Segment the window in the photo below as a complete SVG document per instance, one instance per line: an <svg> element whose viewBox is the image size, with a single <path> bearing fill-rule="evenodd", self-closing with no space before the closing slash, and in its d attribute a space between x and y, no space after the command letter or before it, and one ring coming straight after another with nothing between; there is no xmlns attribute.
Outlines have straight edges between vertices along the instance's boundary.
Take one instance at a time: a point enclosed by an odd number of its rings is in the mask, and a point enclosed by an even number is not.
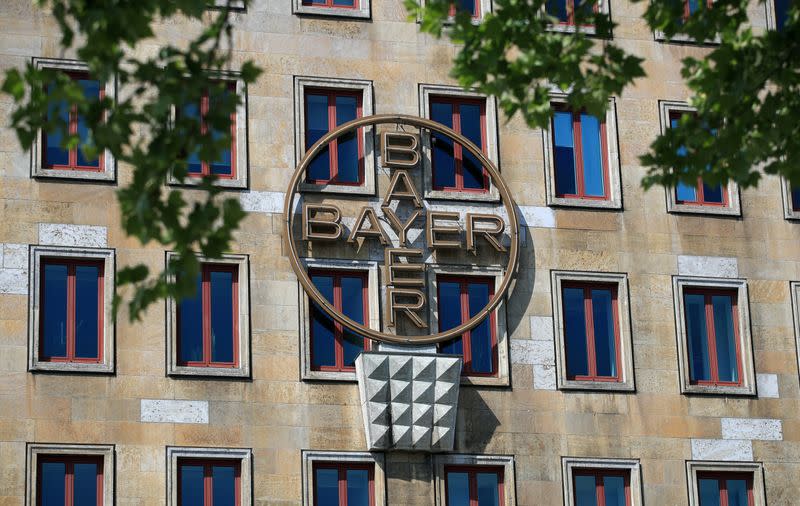
<svg viewBox="0 0 800 506"><path fill-rule="evenodd" d="M240 462L235 460L178 459L178 489L179 505L184 506L238 506L240 502Z"/></svg>
<svg viewBox="0 0 800 506"><path fill-rule="evenodd" d="M514 488L514 459L510 456L444 454L433 455L435 490L435 505L440 506L510 506L516 504Z"/></svg>
<svg viewBox="0 0 800 506"><path fill-rule="evenodd" d="M168 299L168 374L249 377L249 360L248 259L247 255L232 255L228 254L219 259L201 259L200 271L195 280L195 292L181 300ZM167 261L174 257L174 253L168 253Z"/></svg>
<svg viewBox="0 0 800 506"><path fill-rule="evenodd" d="M236 367L238 363L238 282L238 269L237 265L213 264L203 264L195 283L195 294L178 302L178 336L177 345L179 365L195 367Z"/></svg>
<svg viewBox="0 0 800 506"><path fill-rule="evenodd" d="M792 2L791 0L771 0L766 2L768 10L772 9L774 14L768 16L768 23L770 27L778 31L783 31L788 20L789 12Z"/></svg>
<svg viewBox="0 0 800 506"><path fill-rule="evenodd" d="M317 15L368 19L371 15L371 9L370 0L293 0L293 13L303 15Z"/></svg>
<svg viewBox="0 0 800 506"><path fill-rule="evenodd" d="M689 506L766 506L763 482L763 466L759 463L689 461L686 466L689 477Z"/></svg>
<svg viewBox="0 0 800 506"><path fill-rule="evenodd" d="M437 277L438 324L440 332L454 328L464 323L486 306L494 295L494 279L474 276L441 276ZM463 370L464 375L492 376L497 375L498 365L496 315L496 311L471 330L453 340L439 345L440 352L450 354L461 355L464 361Z"/></svg>
<svg viewBox="0 0 800 506"><path fill-rule="evenodd" d="M251 488L251 472L252 452L248 449L167 447L167 487L168 505L173 506L248 506L252 505Z"/></svg>
<svg viewBox="0 0 800 506"><path fill-rule="evenodd" d="M479 0L455 0L451 6L449 16L455 16L456 12L465 11L471 14L472 17L477 19L481 17L481 8Z"/></svg>
<svg viewBox="0 0 800 506"><path fill-rule="evenodd" d="M447 191L463 191L484 192L488 190L489 178L483 167L475 157L459 144L448 137L432 132L431 137L432 154L433 184L434 190ZM430 119L453 129L464 136L485 152L486 126L485 100L437 96L431 96L430 101Z"/></svg>
<svg viewBox="0 0 800 506"><path fill-rule="evenodd" d="M201 161L197 152L189 154L187 161L187 169L189 177L198 177L214 175L220 178L235 178L236 136L236 112L230 115L230 133L232 137L231 145L223 151L218 159L211 163ZM199 104L186 104L181 107L177 115L191 119L195 119L200 122L200 130L202 134L210 134L212 139L217 140L225 134L221 131L213 130L208 123L207 118L209 111L213 109L218 102L227 99L226 94L236 94L236 82L223 82L224 90L222 95L218 95L216 89L212 90L207 89L203 91L203 95Z"/></svg>
<svg viewBox="0 0 800 506"><path fill-rule="evenodd" d="M28 462L27 484L29 504L67 506L110 505L114 503L113 496L114 447L110 445L62 445L30 443L27 446Z"/></svg>
<svg viewBox="0 0 800 506"><path fill-rule="evenodd" d="M796 187L791 187L791 194L792 210L798 212L796 211L800 211L800 188Z"/></svg>
<svg viewBox="0 0 800 506"><path fill-rule="evenodd" d="M633 390L634 386L631 354L630 327L627 278L624 274L559 271L552 271L552 277L556 340L556 356L560 388L571 388L608 390Z"/></svg>
<svg viewBox="0 0 800 506"><path fill-rule="evenodd" d="M37 177L73 178L87 180L112 181L115 177L115 164L110 152L103 151L93 156L85 152L84 148L93 146L93 142L90 132L92 125L88 124L87 119L78 109L77 105L71 102L65 97L60 97L50 105L46 114L46 120L60 126L56 131L47 132L40 130L33 148L31 175ZM33 58L34 65L41 70L56 70L75 82L87 100L100 100L106 97L115 98L115 87L113 82L105 83L93 78L89 73L88 66L80 62L68 60ZM51 96L60 93L56 82L46 85L44 92ZM66 147L66 135L76 135L78 140L77 145Z"/></svg>
<svg viewBox="0 0 800 506"><path fill-rule="evenodd" d="M295 152L297 164L304 157L308 149L318 140L334 128L354 119L374 114L372 81L348 79L334 79L296 76L294 80L295 88ZM375 165L374 128L370 126L357 129L335 139L317 155L309 166L301 187L303 191L369 195L375 195ZM326 9L332 11L343 11L349 9Z"/></svg>
<svg viewBox="0 0 800 506"><path fill-rule="evenodd" d="M672 189L667 189L668 212L683 212L703 214L732 215L737 216L741 214L738 196L738 186L730 180L727 184L720 184L712 185L706 183L699 177L693 184L680 182ZM661 101L660 105L662 121L662 131L676 127L683 116L687 114L695 114L694 110L684 103ZM686 156L686 150L682 146L678 151L678 156Z"/></svg>
<svg viewBox="0 0 800 506"><path fill-rule="evenodd" d="M580 0L547 0L545 7L547 14L558 19L560 25L570 25L574 26L576 24L575 15L576 11L583 11L583 16L591 16L598 11L598 7L597 3L591 0L582 1Z"/></svg>
<svg viewBox="0 0 800 506"><path fill-rule="evenodd" d="M363 129L358 129L331 141L327 148L318 155L308 167L307 182L313 184L363 185L364 181L364 156ZM307 150L318 140L330 131L347 122L362 117L362 95L360 91L323 89L306 89L305 94L305 149Z"/></svg>
<svg viewBox="0 0 800 506"><path fill-rule="evenodd" d="M794 329L796 342L797 346L798 368L800 371L800 281L790 282L790 289L794 319Z"/></svg>
<svg viewBox="0 0 800 506"><path fill-rule="evenodd" d="M386 502L386 495L384 465L384 455L379 453L302 450L303 475L303 506L384 506Z"/></svg>
<svg viewBox="0 0 800 506"><path fill-rule="evenodd" d="M640 506L642 502L639 460L601 459L565 457L562 461L562 468L564 479L564 494L567 506Z"/></svg>
<svg viewBox="0 0 800 506"><path fill-rule="evenodd" d="M31 327L33 347L29 362L31 370L61 370L93 372L113 372L113 315L110 302L113 295L113 250L101 250L34 246L32 250L34 268L31 273Z"/></svg>
<svg viewBox="0 0 800 506"><path fill-rule="evenodd" d="M303 0L301 5L308 6L314 6L330 8L346 8L353 9L358 7L358 0Z"/></svg>
<svg viewBox="0 0 800 506"><path fill-rule="evenodd" d="M310 306L310 358L312 370L327 371L354 371L355 360L360 352L369 348L369 340L354 334L332 319L315 304ZM315 286L326 299L333 304L336 310L361 324L369 321L368 297L369 298L367 273L355 271L325 271L313 270L308 274Z"/></svg>
<svg viewBox="0 0 800 506"><path fill-rule="evenodd" d="M678 324L679 348L681 355L681 383L684 393L697 392L755 395L755 391L746 286L744 280L705 278L695 278L679 276L673 279L676 302L676 320Z"/></svg>
<svg viewBox="0 0 800 506"><path fill-rule="evenodd" d="M313 466L313 505L318 506L344 506L357 505L370 506L374 505L374 465L369 463L325 462L316 462Z"/></svg>
<svg viewBox="0 0 800 506"><path fill-rule="evenodd" d="M609 199L609 183L605 121L584 112L576 112L560 107L553 112L552 125L556 196L560 198Z"/></svg>
<svg viewBox="0 0 800 506"><path fill-rule="evenodd" d="M800 219L800 185L793 185L788 181L782 177L781 181L784 204L784 215L786 219L793 220Z"/></svg>
<svg viewBox="0 0 800 506"><path fill-rule="evenodd" d="M704 4L707 8L711 8L713 4L713 0L682 0L683 5L683 9L682 22L686 22L692 14L697 12L702 9Z"/></svg>

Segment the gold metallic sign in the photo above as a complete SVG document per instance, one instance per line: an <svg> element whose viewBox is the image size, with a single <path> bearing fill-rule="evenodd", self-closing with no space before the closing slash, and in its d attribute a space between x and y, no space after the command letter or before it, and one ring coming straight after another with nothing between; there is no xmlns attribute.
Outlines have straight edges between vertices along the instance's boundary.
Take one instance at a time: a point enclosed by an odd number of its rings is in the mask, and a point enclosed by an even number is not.
<svg viewBox="0 0 800 506"><path fill-rule="evenodd" d="M476 327L497 308L508 289L517 268L519 251L519 225L512 197L498 170L479 148L462 135L445 126L427 119L402 115L375 115L350 121L323 136L308 150L293 174L286 196L284 211L286 244L291 265L307 295L333 319L351 331L373 340L395 343L427 344L450 340ZM419 167L422 161L419 136L405 131L386 131L381 134L380 145L383 167L392 171L385 197L379 204L384 221L398 237L397 246L393 245L382 224L376 206L364 205L359 210L348 235L342 222L342 210L333 203L304 203L300 206L301 224L301 241L311 243L327 243L342 241L352 244L370 240L383 247L386 287L386 325L395 329L398 319L404 318L419 329L427 329L427 321L419 316L426 306L424 253L422 249L407 247L407 234L413 225L424 220L426 248L437 251L465 249L477 255L479 242L509 257L504 273L488 304L462 325L446 331L421 335L401 335L383 332L358 323L335 309L313 284L299 255L294 235L296 199L310 163L333 140L354 130L378 125L409 126L446 136L459 144L475 157L488 173L493 186L498 192L507 216L510 247L502 244L507 222L496 214L467 212L465 222L466 244L461 240L460 212L425 210L424 202L409 172ZM393 201L404 201L412 206L412 211L403 221L390 206ZM347 194L348 202L360 196Z"/></svg>

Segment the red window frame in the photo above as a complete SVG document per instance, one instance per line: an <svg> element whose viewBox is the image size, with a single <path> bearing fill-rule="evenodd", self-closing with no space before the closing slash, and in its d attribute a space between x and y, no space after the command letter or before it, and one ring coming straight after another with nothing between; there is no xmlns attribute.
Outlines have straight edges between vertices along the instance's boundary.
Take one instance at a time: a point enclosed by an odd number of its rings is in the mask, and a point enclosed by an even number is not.
<svg viewBox="0 0 800 506"><path fill-rule="evenodd" d="M693 287L683 289L684 307L684 324L688 326L688 315L685 309L685 295L693 294L704 295L706 326L706 346L708 347L709 363L712 380L692 380L690 384L697 385L722 386L741 386L743 382L743 365L738 314L738 290L701 288ZM722 295L731 297L732 316L737 365L737 382L719 381L718 361L716 347L716 333L714 325L713 308L711 304L711 298L715 295ZM691 352L688 340L688 331L686 336L687 346L687 357L691 362Z"/></svg>
<svg viewBox="0 0 800 506"><path fill-rule="evenodd" d="M568 18L567 21L559 21L558 25L567 26L577 26L575 19L575 0L565 0L565 5ZM599 5L596 0L593 5L593 12L598 14L599 10ZM594 26L594 23L588 23L586 24L581 24L581 26ZM580 0L577 1L580 3Z"/></svg>
<svg viewBox="0 0 800 506"><path fill-rule="evenodd" d="M102 149L98 154L98 163L97 167L79 165L77 156L80 146L71 147L68 151L69 161L68 165L59 165L57 164L47 165L47 149L48 145L47 134L43 129L42 134L41 156L43 169L70 170L75 170L93 172L104 172L104 152ZM77 135L78 127L78 112L76 104L70 104L68 135ZM88 72L76 71L65 71L60 71L74 81L83 80L93 80ZM102 100L105 96L105 87L103 82L98 81L99 85L99 89L98 100ZM45 86L45 93L48 94L47 87Z"/></svg>
<svg viewBox="0 0 800 506"><path fill-rule="evenodd" d="M334 0L327 0L323 3L315 3L309 0L303 0L302 3L303 6L324 8L347 9L359 9L359 0L353 0L353 5L339 5L334 3Z"/></svg>
<svg viewBox="0 0 800 506"><path fill-rule="evenodd" d="M345 506L348 504L347 497L347 478L346 474L348 470L367 470L369 482L369 506L375 505L374 475L374 464L370 463L346 462L323 462L313 462L312 469L312 481L313 503L314 506L318 505L317 489L315 481L316 477L316 471L319 469L336 469L338 472L338 502L340 506Z"/></svg>
<svg viewBox="0 0 800 506"><path fill-rule="evenodd" d="M463 358L462 376L493 377L498 376L498 348L496 311L492 311L489 316L490 335L492 350L492 373L473 372L472 367L471 330L461 334ZM487 284L489 288L489 301L495 297L495 288L494 279L489 277L468 276L442 275L437 276L437 310L442 311L438 304L441 299L439 288L442 282L460 283L461 313L461 325L469 320L469 307L468 284Z"/></svg>
<svg viewBox="0 0 800 506"><path fill-rule="evenodd" d="M342 313L342 302L341 279L345 277L357 277L362 279L363 320L368 327L369 319L369 306L368 273L361 271L311 269L308 276L330 276L334 278L334 299L333 304L336 311ZM335 366L314 366L313 343L314 338L313 331L313 325L309 325L310 344L309 348L311 368L315 371L340 372L351 372L355 370L354 366L344 366L344 355L343 336L346 329L337 321L333 320L334 330ZM313 304L309 304L309 317L312 322L316 310ZM364 351L371 349L371 340L364 338Z"/></svg>
<svg viewBox="0 0 800 506"><path fill-rule="evenodd" d="M432 95L429 100L429 115L434 103L444 103L452 105L453 110L452 115L453 130L460 134L461 130L460 104L480 105L481 151L486 155L487 135L486 112L486 100L482 98L455 97L438 95ZM434 186L434 190L441 191L453 191L475 193L485 193L489 191L489 175L483 166L483 188L464 188L463 179L463 153L464 149L462 145L453 141L453 151L455 174L455 187ZM436 181L435 173L436 167L431 157L431 168L433 172L433 181Z"/></svg>
<svg viewBox="0 0 800 506"><path fill-rule="evenodd" d="M673 190L676 204L684 204L717 207L729 207L728 197L727 184L722 184L720 185L722 197L722 202L709 202L705 201L704 190L704 185L702 177L698 177L695 188L696 192L696 200L682 200L678 198L677 189L677 185ZM686 114L692 114L694 113L683 111L673 111L669 113L669 124L671 125L673 120L679 119ZM689 2L684 2L687 7ZM712 2L709 0L709 6Z"/></svg>
<svg viewBox="0 0 800 506"><path fill-rule="evenodd" d="M573 139L573 146L575 158L576 184L577 194L556 194L560 198L569 198L591 200L610 200L610 184L606 117L599 118L600 129L601 151L604 193L602 196L590 196L585 193L582 137L581 122L581 114L586 112L582 110L572 110L564 104L554 104L553 108L560 112L568 112L572 114ZM551 142L555 147L555 131L554 118L551 118ZM553 178L558 177L554 159L553 164Z"/></svg>
<svg viewBox="0 0 800 506"><path fill-rule="evenodd" d="M690 8L690 0L683 0L683 8L684 6L682 18L683 22L687 22L691 15ZM712 8L714 0L707 0L706 4L708 8Z"/></svg>
<svg viewBox="0 0 800 506"><path fill-rule="evenodd" d="M97 476L97 506L103 506L103 494L104 468L102 456L72 455L40 455L37 459L36 481L37 493L37 505L41 506L42 496L42 464L50 462L65 463L65 506L76 506L74 503L74 465L77 463L95 463L98 469ZM87 506L85 505L76 505L79 506Z"/></svg>
<svg viewBox="0 0 800 506"><path fill-rule="evenodd" d="M196 367L214 367L235 368L239 366L239 302L238 298L239 292L239 272L238 265L209 263L202 263L201 268L201 296L203 340L203 361L180 361L181 352L180 303L176 307L177 325L176 346L179 366ZM211 357L211 285L210 280L212 272L232 272L232 306L233 313L232 317L233 327L233 362L212 362Z"/></svg>
<svg viewBox="0 0 800 506"><path fill-rule="evenodd" d="M104 270L105 266L103 260L89 260L55 257L42 258L40 269L39 306L39 328L40 336L38 353L40 361L74 363L100 363L104 354L103 346L104 324ZM43 340L40 335L43 332L47 309L45 305L44 281L46 265L66 265L68 270L67 279L67 355L63 357L48 357L43 354ZM98 324L98 354L97 358L75 357L75 338L76 286L76 266L90 266L98 268L98 308L97 312Z"/></svg>
<svg viewBox="0 0 800 506"><path fill-rule="evenodd" d="M696 488L699 487L699 479L710 479L715 480L719 483L720 497L720 506L729 506L727 491L727 480L732 479L742 479L746 481L748 493L748 506L755 506L755 502L753 488L753 473L745 472L697 472Z"/></svg>
<svg viewBox="0 0 800 506"><path fill-rule="evenodd" d="M474 0L474 8L471 14L472 19L479 19L481 16L481 11L480 0ZM456 15L456 9L457 11L456 2L454 0L451 4L449 11L448 16L453 17Z"/></svg>
<svg viewBox="0 0 800 506"><path fill-rule="evenodd" d="M308 127L308 95L322 95L327 97L328 103L328 133L337 127L336 112L336 97L341 96L356 97L356 117L360 119L363 115L363 92L359 90L323 88L313 88L309 87L304 90L303 102L305 123L304 132L305 139L309 138ZM365 180L364 161L365 154L364 145L364 135L363 128L357 128L358 154L358 182L341 182L337 180L338 172L338 138L331 141L328 145L330 179L310 179L307 175L306 182L310 184L331 184L351 186L362 186Z"/></svg>
<svg viewBox="0 0 800 506"><path fill-rule="evenodd" d="M602 283L569 281L562 283L562 304L564 304L563 292L565 288L578 288L584 290L584 303L587 355L587 362L589 369L589 375L571 377L567 379L577 381L608 382L622 382L621 345L619 325L618 302L618 285L613 283ZM597 376L597 359L595 353L595 343L593 313L593 305L590 291L595 288L610 289L612 296L612 305L616 364L617 376ZM568 362L569 358L569 350L565 343L564 347ZM566 325L566 321L561 323Z"/></svg>
<svg viewBox="0 0 800 506"><path fill-rule="evenodd" d="M631 506L630 475L630 471L624 470L594 469L574 469L572 475L572 481L573 495L577 487L576 482L576 478L582 476L591 476L595 478L596 506L605 506L605 491L603 478L607 476L612 477L624 477L625 502L626 506Z"/></svg>
<svg viewBox="0 0 800 506"><path fill-rule="evenodd" d="M178 504L181 504L182 474L182 465L188 465L203 466L204 472L204 502L203 506L213 506L213 489L212 466L226 466L234 468L235 506L241 505L241 461L232 459L212 459L190 458L178 458L177 477Z"/></svg>
<svg viewBox="0 0 800 506"><path fill-rule="evenodd" d="M237 143L236 134L237 125L235 109L230 116L230 122L231 144L230 148L231 154L231 174L216 174L215 176L220 179L236 179L236 145ZM208 132L208 124L206 118L209 113L211 100L210 91L207 87L203 92L200 103L200 127L201 135L206 135ZM201 160L201 173L195 173L188 172L187 176L199 178L211 175L211 170L210 165L207 161ZM224 85L228 91L236 94L236 83L233 81L224 81Z"/></svg>
<svg viewBox="0 0 800 506"><path fill-rule="evenodd" d="M469 488L470 506L478 506L477 473L493 473L497 475L498 479L498 504L505 505L504 488L504 468L501 466L461 465L444 466L444 475L445 483L444 487L446 499L446 506L449 506L448 485L449 473L454 472L463 473L467 473L468 477Z"/></svg>

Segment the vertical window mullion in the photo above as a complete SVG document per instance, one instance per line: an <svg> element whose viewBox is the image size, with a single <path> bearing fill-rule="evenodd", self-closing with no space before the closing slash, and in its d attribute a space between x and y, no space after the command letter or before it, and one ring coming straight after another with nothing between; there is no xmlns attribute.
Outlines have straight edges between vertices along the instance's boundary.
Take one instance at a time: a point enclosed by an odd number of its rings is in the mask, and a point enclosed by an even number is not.
<svg viewBox="0 0 800 506"><path fill-rule="evenodd" d="M470 501L470 506L479 506L478 500L477 479L477 472L473 469L468 472L468 478Z"/></svg>
<svg viewBox="0 0 800 506"><path fill-rule="evenodd" d="M328 144L330 173L329 175L330 181L336 181L338 178L338 138L333 140ZM328 103L328 120L329 132L333 130L337 127L336 114L336 96L335 92L331 91L327 93Z"/></svg>
<svg viewBox="0 0 800 506"><path fill-rule="evenodd" d="M200 119L201 135L204 135L208 132L207 117L209 110L209 90L205 89L201 97L200 110ZM201 160L201 174L206 175L210 174L210 168L208 162L204 160Z"/></svg>
<svg viewBox="0 0 800 506"><path fill-rule="evenodd" d="M74 480L74 464L68 460L64 462L65 466L64 487L64 502L65 506L73 506L74 498L73 492Z"/></svg>
<svg viewBox="0 0 800 506"><path fill-rule="evenodd" d="M469 302L467 281L462 279L460 283L461 321L462 324L469 320ZM472 372L471 341L471 331L467 331L462 336L462 347L464 358L464 369L468 372Z"/></svg>
<svg viewBox="0 0 800 506"><path fill-rule="evenodd" d="M202 329L203 365L209 365L211 361L211 319L210 272L211 268L207 265L202 265L201 296L201 307Z"/></svg>
<svg viewBox="0 0 800 506"><path fill-rule="evenodd" d="M720 492L720 506L728 506L729 502L728 498L727 485L727 479L723 478L719 479L718 480Z"/></svg>
<svg viewBox="0 0 800 506"><path fill-rule="evenodd" d="M335 367L339 370L344 369L344 354L343 337L344 329L341 323L335 320L334 321L334 341ZM341 275L336 274L333 276L334 288L334 306L337 312L341 314L343 305L341 287Z"/></svg>
<svg viewBox="0 0 800 506"><path fill-rule="evenodd" d="M77 108L77 104L72 104L70 107L69 121L68 128L68 134L73 135L77 134L78 113ZM71 169L77 167L77 150L79 149L79 145L75 147L69 148L68 155L68 162Z"/></svg>
<svg viewBox="0 0 800 506"><path fill-rule="evenodd" d="M577 193L579 197L585 197L585 180L582 147L581 113L573 111L573 137L575 160L575 165ZM571 24L574 24L574 9L573 12L573 20Z"/></svg>
<svg viewBox="0 0 800 506"><path fill-rule="evenodd" d="M605 506L605 499L603 477L601 473L595 473L595 478L596 490L597 506Z"/></svg>
<svg viewBox="0 0 800 506"><path fill-rule="evenodd" d="M716 332L714 324L714 320L712 298L712 294L705 294L705 302L708 350L712 381L715 385L719 383L719 377L718 362L716 346Z"/></svg>
<svg viewBox="0 0 800 506"><path fill-rule="evenodd" d="M337 466L338 475L339 497L339 506L347 506L347 486L346 469L342 464Z"/></svg>
<svg viewBox="0 0 800 506"><path fill-rule="evenodd" d="M597 378L597 361L595 349L595 343L593 321L593 307L591 295L591 287L584 287L584 305L586 332L587 354L587 362L589 370L589 376L593 379Z"/></svg>
<svg viewBox="0 0 800 506"><path fill-rule="evenodd" d="M454 157L455 183L456 189L460 190L464 188L463 179L463 146L459 143L454 142ZM455 101L452 102L453 112L453 130L461 135L462 132L461 123L461 119L459 103Z"/></svg>
<svg viewBox="0 0 800 506"><path fill-rule="evenodd" d="M702 177L698 177L697 194L697 202L703 204L707 203L706 202L704 192L704 185Z"/></svg>
<svg viewBox="0 0 800 506"><path fill-rule="evenodd" d="M207 462L203 464L204 473L204 477L203 481L204 489L204 506L212 506L213 501L212 480L212 465Z"/></svg>

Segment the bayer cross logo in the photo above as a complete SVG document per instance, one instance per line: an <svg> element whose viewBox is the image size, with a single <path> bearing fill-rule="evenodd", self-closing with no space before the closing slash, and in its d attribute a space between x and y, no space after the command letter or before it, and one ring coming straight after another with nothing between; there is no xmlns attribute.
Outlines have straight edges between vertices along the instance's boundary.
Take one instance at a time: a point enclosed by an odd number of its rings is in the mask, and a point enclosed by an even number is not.
<svg viewBox="0 0 800 506"><path fill-rule="evenodd" d="M394 115L377 115L354 120L342 125L321 138L308 150L291 179L285 206L285 235L291 264L309 298L339 324L357 334L376 341L419 344L447 341L476 327L500 304L516 271L519 251L519 228L513 199L497 168L478 148L462 135L438 123L417 117ZM381 265L380 305L383 309L383 329L377 329L355 321L337 309L313 284L307 269L308 259L329 259L339 261L373 261ZM380 141L365 144L377 147L375 155L378 173L376 195L310 189L306 181L308 168L337 138L354 133L359 136L374 136ZM446 329L432 321L430 308L436 297L434 268L452 269L458 266L471 271L482 266L498 271L498 280L486 305L481 309L473 308L460 324ZM432 146L464 150L481 166L489 188L479 199L469 192L435 192L431 187L433 165Z"/></svg>

